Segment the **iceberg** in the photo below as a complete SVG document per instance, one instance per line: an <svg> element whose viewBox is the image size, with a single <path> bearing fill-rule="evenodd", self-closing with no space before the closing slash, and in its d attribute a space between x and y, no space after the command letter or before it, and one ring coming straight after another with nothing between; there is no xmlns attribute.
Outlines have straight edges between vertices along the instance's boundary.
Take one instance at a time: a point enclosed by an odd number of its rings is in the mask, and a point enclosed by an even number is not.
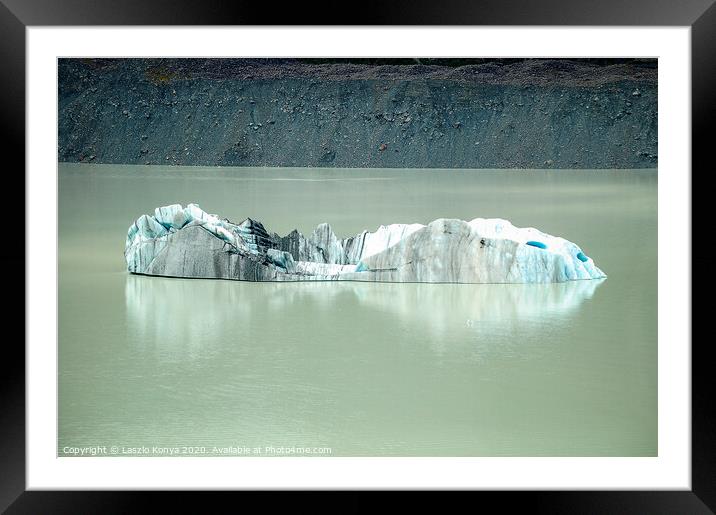
<svg viewBox="0 0 716 515"><path fill-rule="evenodd" d="M365 231L347 238L338 238L328 223L322 223L306 236L295 230L285 236L268 232L261 222L249 218L238 224L203 211L194 203L185 207L176 204L156 208L153 216L143 214L129 227L124 252L129 273L146 275L189 278L213 278L252 281L325 281L330 280L435 283L555 283L577 280L600 279L607 277L580 247L571 241L544 233L534 228L517 228L507 220L496 218L476 218L470 221L454 219L438 219L428 224L394 224L381 226L374 232Z"/></svg>

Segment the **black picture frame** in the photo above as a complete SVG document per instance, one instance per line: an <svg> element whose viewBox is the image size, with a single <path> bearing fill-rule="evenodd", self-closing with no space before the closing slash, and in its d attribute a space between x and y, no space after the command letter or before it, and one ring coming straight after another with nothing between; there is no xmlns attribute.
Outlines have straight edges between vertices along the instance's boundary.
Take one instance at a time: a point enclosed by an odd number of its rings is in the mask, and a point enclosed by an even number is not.
<svg viewBox="0 0 716 515"><path fill-rule="evenodd" d="M692 170L683 170L693 178L695 169L707 174L710 143L707 128L716 113L714 70L716 63L716 7L713 0L600 0L543 0L537 3L517 0L403 1L365 2L345 5L341 16L334 3L287 4L280 7L273 3L171 0L0 0L0 61L3 67L0 82L0 113L5 134L1 141L8 179L18 181L5 192L6 212L24 214L25 177L17 172L25 169L25 29L32 26L93 25L278 25L302 23L313 25L550 25L691 26L692 58ZM252 492L193 493L183 492L131 492L25 491L25 351L19 336L13 336L8 328L24 319L25 304L14 300L4 304L4 358L2 362L0 412L0 509L12 513L125 513L150 505L161 506L166 512L170 503L180 507L179 511L211 512L213 502L232 503L259 495ZM688 491L472 492L470 503L498 502L502 510L524 509L530 512L571 513L716 513L716 419L711 398L712 380L709 339L692 339L692 360L692 489ZM0 260L18 294L13 299L25 298L25 276L33 272L26 269L24 245L14 242L12 248L0 254ZM353 491L332 507L344 512L384 502ZM292 507L315 508L317 504L301 495L290 499ZM694 269L707 266L708 255L697 255L692 262ZM271 502L282 504L287 497L273 492Z"/></svg>

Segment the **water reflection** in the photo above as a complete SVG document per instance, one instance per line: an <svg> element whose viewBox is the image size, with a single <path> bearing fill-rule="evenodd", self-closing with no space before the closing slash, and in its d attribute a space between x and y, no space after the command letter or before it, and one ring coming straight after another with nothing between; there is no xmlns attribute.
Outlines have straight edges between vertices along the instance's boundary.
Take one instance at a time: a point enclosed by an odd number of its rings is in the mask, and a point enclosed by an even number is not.
<svg viewBox="0 0 716 515"><path fill-rule="evenodd" d="M127 275L125 291L128 325L133 341L155 346L161 351L188 359L219 345L229 337L241 342L247 334L277 334L277 327L284 326L286 339L319 331L329 323L344 334L369 333L384 327L404 327L428 336L432 351L441 354L457 345L474 345L486 335L506 338L529 325L541 328L561 325L594 295L602 280L578 281L554 284L522 284L506 285L362 283L356 282L256 283L215 280L180 279Z"/></svg>

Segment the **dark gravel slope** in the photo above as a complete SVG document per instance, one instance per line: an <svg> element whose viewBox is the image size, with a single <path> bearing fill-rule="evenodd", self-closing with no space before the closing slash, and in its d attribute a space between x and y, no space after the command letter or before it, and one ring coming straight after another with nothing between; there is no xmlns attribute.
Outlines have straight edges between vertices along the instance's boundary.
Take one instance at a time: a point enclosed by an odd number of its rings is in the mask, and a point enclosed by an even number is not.
<svg viewBox="0 0 716 515"><path fill-rule="evenodd" d="M657 73L655 61L481 60L475 64L445 65L444 60L416 60L414 64L363 64L359 62L309 62L290 60L185 59L67 60L59 61L59 160L73 162L198 165L271 166L502 168L640 168L657 166Z"/></svg>

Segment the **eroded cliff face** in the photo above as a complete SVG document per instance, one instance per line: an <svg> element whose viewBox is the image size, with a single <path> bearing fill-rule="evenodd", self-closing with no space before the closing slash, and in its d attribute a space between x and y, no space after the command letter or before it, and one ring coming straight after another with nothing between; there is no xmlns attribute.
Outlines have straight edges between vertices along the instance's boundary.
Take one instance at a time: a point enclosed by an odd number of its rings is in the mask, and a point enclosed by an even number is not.
<svg viewBox="0 0 716 515"><path fill-rule="evenodd" d="M282 61L214 60L72 60L59 60L59 161L101 163L248 166L288 166L472 168L653 168L657 166L657 90L655 65L648 62L604 66L563 61L523 61L510 64L484 64L454 68L439 66L376 66L345 64L320 65Z"/></svg>

